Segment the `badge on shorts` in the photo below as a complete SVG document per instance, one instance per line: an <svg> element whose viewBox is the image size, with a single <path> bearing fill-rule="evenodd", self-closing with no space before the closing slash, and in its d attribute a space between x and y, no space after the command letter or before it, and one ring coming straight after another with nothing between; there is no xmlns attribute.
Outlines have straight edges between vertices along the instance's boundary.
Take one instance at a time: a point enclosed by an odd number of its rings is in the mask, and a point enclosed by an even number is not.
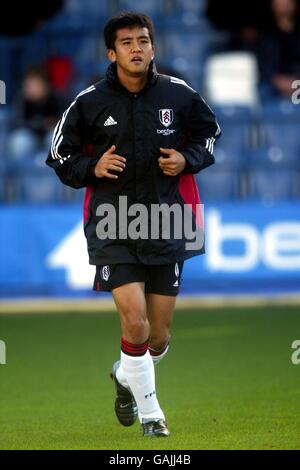
<svg viewBox="0 0 300 470"><path fill-rule="evenodd" d="M175 265L175 273L176 277L179 277L179 267L177 262Z"/></svg>
<svg viewBox="0 0 300 470"><path fill-rule="evenodd" d="M109 266L107 265L108 266L103 266L102 270L101 271L101 276L103 280L107 281L109 279L110 273Z"/></svg>

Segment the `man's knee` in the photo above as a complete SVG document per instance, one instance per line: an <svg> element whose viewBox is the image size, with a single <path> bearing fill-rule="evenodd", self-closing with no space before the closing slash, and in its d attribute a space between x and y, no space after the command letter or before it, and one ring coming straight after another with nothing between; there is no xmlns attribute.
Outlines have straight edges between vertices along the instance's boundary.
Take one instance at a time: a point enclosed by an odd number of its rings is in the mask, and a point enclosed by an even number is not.
<svg viewBox="0 0 300 470"><path fill-rule="evenodd" d="M139 312L132 310L126 312L126 314L122 316L122 328L128 340L137 343L141 343L147 340L149 336L149 324L146 316L143 312Z"/></svg>

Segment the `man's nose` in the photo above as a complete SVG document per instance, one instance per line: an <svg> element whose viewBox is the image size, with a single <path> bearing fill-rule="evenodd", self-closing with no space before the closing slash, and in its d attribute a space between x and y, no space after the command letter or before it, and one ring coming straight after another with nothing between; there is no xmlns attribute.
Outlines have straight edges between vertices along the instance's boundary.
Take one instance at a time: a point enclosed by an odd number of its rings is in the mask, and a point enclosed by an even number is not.
<svg viewBox="0 0 300 470"><path fill-rule="evenodd" d="M142 50L139 42L137 41L136 40L133 44L132 49L133 52L141 51Z"/></svg>

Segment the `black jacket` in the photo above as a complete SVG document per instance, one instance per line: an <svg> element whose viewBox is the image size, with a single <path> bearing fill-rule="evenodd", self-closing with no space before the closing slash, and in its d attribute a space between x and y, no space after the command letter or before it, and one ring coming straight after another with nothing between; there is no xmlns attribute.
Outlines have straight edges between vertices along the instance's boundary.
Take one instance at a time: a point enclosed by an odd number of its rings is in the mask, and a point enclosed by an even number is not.
<svg viewBox="0 0 300 470"><path fill-rule="evenodd" d="M135 203L142 203L150 210L150 204L178 203L182 206L186 201L194 211L195 203L199 202L196 184L192 175L214 163L212 152L214 141L220 133L220 129L211 110L199 95L183 81L173 77L157 74L154 65L151 66L147 85L140 93L134 94L125 89L117 79L116 66L111 64L104 79L80 93L65 112L56 127L51 148L46 163L54 169L62 182L74 188L86 187L84 229L88 244L90 263L95 265L129 263L158 264L169 264L203 253L204 249L186 250L186 238L176 239L164 239L161 232L161 223L159 239L121 239L117 217L116 239L100 240L96 232L97 223L104 218L96 214L98 206L105 203L112 204L118 213L119 196L127 196L127 207ZM96 178L92 168L107 149L116 144L116 153L126 158L126 167L117 180L106 178ZM186 159L186 166L183 174L173 177L164 175L158 164L160 153L159 147L173 148L181 152ZM193 214L194 225L196 220Z"/></svg>

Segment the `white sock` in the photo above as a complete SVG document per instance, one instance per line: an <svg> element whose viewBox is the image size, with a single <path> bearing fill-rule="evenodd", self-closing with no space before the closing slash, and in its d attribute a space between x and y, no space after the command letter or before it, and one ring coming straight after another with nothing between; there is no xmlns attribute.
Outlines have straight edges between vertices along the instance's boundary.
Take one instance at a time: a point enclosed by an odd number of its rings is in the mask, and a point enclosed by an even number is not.
<svg viewBox="0 0 300 470"><path fill-rule="evenodd" d="M129 386L127 382L125 374L121 363L120 363L118 368L116 372L116 377L119 383L123 386L127 388L129 388Z"/></svg>
<svg viewBox="0 0 300 470"><path fill-rule="evenodd" d="M163 358L164 358L167 353L169 349L169 343L167 343L161 354L157 354L158 351L154 350L153 348L149 348L149 351L153 362L155 367ZM129 388L129 386L126 379L125 373L123 369L121 362L117 370L116 375L117 379L121 385L127 388Z"/></svg>
<svg viewBox="0 0 300 470"><path fill-rule="evenodd" d="M144 421L149 421L161 419L165 420L165 417L159 405L156 395L154 365L148 349L145 354L141 356L130 356L121 351L121 365L128 384L133 394L137 404L139 419L141 423Z"/></svg>
<svg viewBox="0 0 300 470"><path fill-rule="evenodd" d="M149 351L152 358L153 362L155 366L162 360L167 353L169 348L169 343L167 343L167 344L163 349L161 353L159 355L159 351L157 351L151 348L149 348Z"/></svg>

